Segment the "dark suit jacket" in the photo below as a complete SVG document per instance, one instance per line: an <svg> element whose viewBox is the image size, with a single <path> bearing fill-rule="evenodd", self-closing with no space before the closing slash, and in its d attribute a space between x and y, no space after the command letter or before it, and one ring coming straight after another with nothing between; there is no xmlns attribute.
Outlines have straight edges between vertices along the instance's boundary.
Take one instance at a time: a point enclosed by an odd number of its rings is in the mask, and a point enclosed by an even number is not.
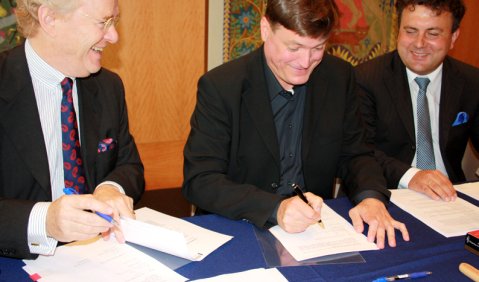
<svg viewBox="0 0 479 282"><path fill-rule="evenodd" d="M37 201L52 201L51 184L46 149L32 84L25 56L24 45L10 51L0 54L0 255L21 258L32 258L36 256L29 253L27 242L27 228L30 211ZM112 72L102 69L99 73L83 79L77 79L80 122L81 148L89 191L93 191L96 186L104 181L114 181L123 187L126 193L137 202L144 190L143 167L133 137L129 134L127 111L124 96L124 89L120 78ZM107 137L118 141L116 148L103 153L97 152L99 142Z"/></svg>
<svg viewBox="0 0 479 282"><path fill-rule="evenodd" d="M201 209L236 219L246 219L261 227L265 224L275 208L284 197L274 194L280 180L280 165L278 143L264 71L266 65L263 54L263 47L237 60L225 64L205 74L199 81L196 107L191 119L191 131L184 150L185 159L183 193L187 199ZM354 81L352 68L346 63L336 58L326 55L320 65L315 69L307 83L302 139L302 154L303 170L306 188L310 191L325 198L331 198L335 177L340 169L350 198L357 202L370 195L386 201L390 194L385 188L385 181L382 176L381 169L372 156L372 152L361 145L363 131L358 119L359 115L357 96L353 93Z"/></svg>
<svg viewBox="0 0 479 282"><path fill-rule="evenodd" d="M397 52L394 51L356 67L357 88L361 101L361 110L368 129L369 142L375 144L377 158L382 163L389 188L397 187L400 179L410 167L415 154L416 147L414 119L406 69ZM443 64L442 84L439 114L439 139L440 149L449 178L454 183L464 181L465 177L461 167L461 163L469 137L476 149L479 148L479 70L447 56ZM465 112L469 117L469 121L454 127L453 124L459 112Z"/></svg>

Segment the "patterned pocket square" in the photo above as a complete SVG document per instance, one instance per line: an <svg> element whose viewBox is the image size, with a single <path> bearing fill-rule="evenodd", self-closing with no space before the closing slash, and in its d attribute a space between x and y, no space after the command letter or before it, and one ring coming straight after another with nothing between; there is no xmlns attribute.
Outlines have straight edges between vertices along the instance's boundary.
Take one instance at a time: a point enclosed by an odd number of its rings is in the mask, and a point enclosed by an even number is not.
<svg viewBox="0 0 479 282"><path fill-rule="evenodd" d="M111 150L115 148L117 141L111 138L107 138L99 142L98 147L98 153L103 153Z"/></svg>
<svg viewBox="0 0 479 282"><path fill-rule="evenodd" d="M452 126L457 126L462 124L467 123L469 118L467 113L465 112L459 112L457 115L455 120Z"/></svg>

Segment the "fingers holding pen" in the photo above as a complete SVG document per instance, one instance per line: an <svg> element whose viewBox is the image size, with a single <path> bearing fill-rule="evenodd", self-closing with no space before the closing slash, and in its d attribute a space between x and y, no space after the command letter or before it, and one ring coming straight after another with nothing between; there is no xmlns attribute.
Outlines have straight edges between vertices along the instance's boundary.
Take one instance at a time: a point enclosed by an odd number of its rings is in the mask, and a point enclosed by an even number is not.
<svg viewBox="0 0 479 282"><path fill-rule="evenodd" d="M277 219L278 223L283 230L290 233L294 233L301 232L307 229L310 225L315 224L320 220L321 216L320 210L322 205L322 200L321 198L310 193L306 193L304 196L311 200L312 206L304 201L298 197L293 197L283 200L280 204L277 214Z"/></svg>
<svg viewBox="0 0 479 282"><path fill-rule="evenodd" d="M310 207L315 211L319 213L319 215L320 216L323 203L323 199L320 197L315 195L315 194L308 192L304 194L308 202L307 202ZM318 221L321 218L319 217Z"/></svg>
<svg viewBox="0 0 479 282"><path fill-rule="evenodd" d="M46 228L48 236L62 242L68 242L76 240L83 240L91 238L101 233L109 230L114 225L88 210L94 210L109 214L113 212L111 207L106 204L94 199L91 195L72 195L70 196L63 196L51 203L47 211Z"/></svg>

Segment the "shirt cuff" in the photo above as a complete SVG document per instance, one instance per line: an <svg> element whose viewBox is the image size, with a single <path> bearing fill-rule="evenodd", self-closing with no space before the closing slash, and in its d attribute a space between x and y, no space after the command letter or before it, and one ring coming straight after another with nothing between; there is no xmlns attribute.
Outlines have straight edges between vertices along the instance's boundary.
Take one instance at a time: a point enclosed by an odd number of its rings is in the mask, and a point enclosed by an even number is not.
<svg viewBox="0 0 479 282"><path fill-rule="evenodd" d="M378 191L374 190L366 190L362 192L357 195L352 199L351 200L355 206L365 199L369 198L373 198L378 200L382 202L386 206L388 205L390 197L390 193L389 190L385 189L385 190L388 194L384 194Z"/></svg>
<svg viewBox="0 0 479 282"><path fill-rule="evenodd" d="M412 167L406 171L406 172L401 178L399 182L398 188L403 189L407 189L410 181L414 177L417 172L421 171L420 169L413 167Z"/></svg>
<svg viewBox="0 0 479 282"><path fill-rule="evenodd" d="M268 219L264 227L267 228L269 228L278 224L277 219L277 215L278 209L281 203L280 201L276 206L272 213Z"/></svg>
<svg viewBox="0 0 479 282"><path fill-rule="evenodd" d="M46 222L47 212L51 202L39 202L34 205L30 213L28 225L28 231L27 236L29 249L32 254L49 255L53 255L55 251L58 241L52 238L47 236L46 227Z"/></svg>
<svg viewBox="0 0 479 282"><path fill-rule="evenodd" d="M122 186L115 182L111 181L107 181L103 182L96 186L95 191L98 188L103 185L111 185L117 188L119 192L125 195L126 194L123 188L122 187Z"/></svg>

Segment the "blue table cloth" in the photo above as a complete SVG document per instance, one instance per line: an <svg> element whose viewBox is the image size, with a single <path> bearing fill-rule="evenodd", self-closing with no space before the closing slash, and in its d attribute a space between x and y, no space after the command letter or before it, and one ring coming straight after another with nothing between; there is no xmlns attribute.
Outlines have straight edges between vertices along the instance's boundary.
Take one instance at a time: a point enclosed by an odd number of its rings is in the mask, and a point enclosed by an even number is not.
<svg viewBox="0 0 479 282"><path fill-rule="evenodd" d="M433 271L432 275L417 281L471 281L458 270L459 263L466 262L479 269L479 257L464 249L465 236L449 238L444 237L394 205L390 203L389 210L394 218L407 224L411 238L410 242L404 242L400 234L396 232L397 248L386 247L384 250L360 252L367 262L363 263L333 264L326 264L310 266L279 267L280 272L290 281L371 281L378 277L422 271ZM178 269L177 272L190 279L196 279L210 277L222 274L242 271L255 268L267 267L259 244L255 236L254 227L250 223L243 221L233 221L217 215L208 215L186 218L187 221L212 230L233 236L235 237L200 262L192 262ZM23 262L19 260L0 257L0 281L31 281L26 273L22 270ZM352 206L346 198L325 201L328 205L349 221L348 212ZM459 196L479 206L479 202L464 195Z"/></svg>

